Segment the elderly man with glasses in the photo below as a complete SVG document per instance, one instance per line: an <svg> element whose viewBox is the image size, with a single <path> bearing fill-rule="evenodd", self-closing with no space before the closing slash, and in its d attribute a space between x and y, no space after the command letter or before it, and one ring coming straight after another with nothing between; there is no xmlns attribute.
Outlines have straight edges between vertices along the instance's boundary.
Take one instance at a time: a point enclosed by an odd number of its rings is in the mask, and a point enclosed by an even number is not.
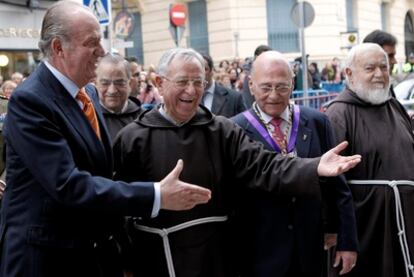
<svg viewBox="0 0 414 277"><path fill-rule="evenodd" d="M121 129L136 118L140 112L139 100L134 97L129 97L131 91L131 87L130 85L133 79L131 75L131 70L128 62L121 55L106 54L100 61L96 71L96 85L99 95L100 102L102 109L106 125L110 134L111 139L114 140L120 129Z"/></svg>
<svg viewBox="0 0 414 277"><path fill-rule="evenodd" d="M340 273L344 274L351 270L356 261L357 242L354 212L350 190L341 177L327 178L321 186L321 199L304 196L269 195L261 191L247 188L242 192L237 211L240 235L245 243L240 250L243 268L241 276L250 276L265 277L270 276L291 277L320 276L323 269L324 239L325 234L325 249L336 244L334 267L341 265ZM279 52L268 51L259 55L253 64L249 83L250 89L256 100L249 110L232 119L243 129L250 138L263 144L265 148L288 156L310 158L320 156L333 146L331 127L326 116L313 109L292 104L289 99L293 89L294 75L289 64Z"/></svg>
<svg viewBox="0 0 414 277"><path fill-rule="evenodd" d="M212 198L209 204L199 206L187 212L160 212L157 218L136 218L130 222L130 235L136 249L134 259L134 276L175 276L186 277L195 276L204 277L237 276L234 262L237 256L234 244L237 233L232 227L232 213L238 190L243 187L248 187L272 192L271 197L281 194L293 195L300 194L316 197L320 194L319 176L334 176L356 165L360 161L360 156L342 157L337 154L347 145L343 143L320 158L304 159L282 156L266 150L258 143L252 143L242 130L227 118L213 115L207 108L199 105L205 89L205 65L202 56L193 50L177 48L166 52L160 60L156 82L160 92L164 98L164 103L151 110L143 111L134 122L121 130L114 144L115 170L115 178L123 180L150 180L163 174L173 167L177 159L183 159L186 166L181 175L184 180L194 182L212 190Z"/></svg>

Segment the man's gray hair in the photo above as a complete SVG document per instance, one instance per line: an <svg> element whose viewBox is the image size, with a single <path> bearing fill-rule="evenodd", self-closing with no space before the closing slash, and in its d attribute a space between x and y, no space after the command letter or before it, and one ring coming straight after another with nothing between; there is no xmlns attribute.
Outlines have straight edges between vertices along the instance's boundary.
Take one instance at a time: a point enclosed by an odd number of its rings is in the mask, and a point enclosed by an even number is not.
<svg viewBox="0 0 414 277"><path fill-rule="evenodd" d="M174 59L179 59L185 62L188 61L195 59L199 62L202 72L203 77L204 79L205 71L205 62L202 56L198 52L193 49L189 48L173 48L164 53L161 58L159 62L158 69L158 74L164 77L168 70L168 68L171 63Z"/></svg>
<svg viewBox="0 0 414 277"><path fill-rule="evenodd" d="M66 43L70 42L70 28L68 28L68 11L83 9L90 12L88 8L79 3L70 1L59 1L51 6L47 11L43 19L40 37L40 41L38 42L38 46L45 59L50 58L51 54L51 43L54 38L61 39L62 43Z"/></svg>
<svg viewBox="0 0 414 277"><path fill-rule="evenodd" d="M105 56L100 59L97 69L97 72L101 64L107 63L115 65L122 64L123 66L124 71L126 74L128 79L130 79L132 75L131 73L131 69L130 64L124 57L118 54L112 53L106 53Z"/></svg>
<svg viewBox="0 0 414 277"><path fill-rule="evenodd" d="M384 56L386 57L387 63L388 65L388 56L386 53L378 44L374 43L363 43L353 47L348 54L348 55L345 61L345 68L350 68L352 69L356 60L356 56L364 52L376 51L380 51L383 52Z"/></svg>

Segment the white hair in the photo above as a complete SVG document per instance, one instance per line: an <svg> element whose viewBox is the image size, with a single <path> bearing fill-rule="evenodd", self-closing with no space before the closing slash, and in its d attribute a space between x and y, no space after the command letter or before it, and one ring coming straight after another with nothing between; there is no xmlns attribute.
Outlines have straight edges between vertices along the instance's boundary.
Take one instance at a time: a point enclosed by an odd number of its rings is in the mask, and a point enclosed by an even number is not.
<svg viewBox="0 0 414 277"><path fill-rule="evenodd" d="M388 55L386 53L378 44L372 43L363 43L353 47L349 52L347 57L345 60L344 66L345 70L347 68L354 69L354 65L356 60L356 57L360 55L365 52L378 51L382 52L386 59L387 67L389 67ZM349 85L349 83L348 76L346 74L346 80Z"/></svg>
<svg viewBox="0 0 414 277"><path fill-rule="evenodd" d="M349 75L345 74L348 87L356 93L363 101L376 105L381 104L389 100L391 96L389 92L390 84L389 84L383 88L373 88L367 87L363 84L359 82L354 82L352 85L349 79ZM367 52L381 52L384 56L386 60L387 70L387 74L389 71L389 67L388 56L384 50L377 44L373 43L363 43L352 48L349 53L345 62L345 69L355 70L355 63L359 56Z"/></svg>
<svg viewBox="0 0 414 277"><path fill-rule="evenodd" d="M189 48L173 48L164 53L161 58L159 62L158 69L158 74L164 77L167 72L169 66L174 59L180 59L184 61L190 61L194 59L198 62L199 62L203 77L205 74L205 62L203 58L198 52L193 49Z"/></svg>

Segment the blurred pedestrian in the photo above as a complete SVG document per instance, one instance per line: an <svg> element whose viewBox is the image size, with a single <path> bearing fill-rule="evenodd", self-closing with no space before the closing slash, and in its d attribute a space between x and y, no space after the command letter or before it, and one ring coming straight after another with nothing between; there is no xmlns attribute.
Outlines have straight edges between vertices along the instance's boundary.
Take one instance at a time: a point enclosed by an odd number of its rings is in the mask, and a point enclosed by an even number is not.
<svg viewBox="0 0 414 277"><path fill-rule="evenodd" d="M204 54L203 56L205 63L205 75L206 85L202 99L202 104L214 114L223 116L227 117L231 117L237 114L242 112L246 109L244 104L243 99L241 94L231 89L225 87L219 83L215 82L213 77L214 73L214 64L212 58L208 55Z"/></svg>

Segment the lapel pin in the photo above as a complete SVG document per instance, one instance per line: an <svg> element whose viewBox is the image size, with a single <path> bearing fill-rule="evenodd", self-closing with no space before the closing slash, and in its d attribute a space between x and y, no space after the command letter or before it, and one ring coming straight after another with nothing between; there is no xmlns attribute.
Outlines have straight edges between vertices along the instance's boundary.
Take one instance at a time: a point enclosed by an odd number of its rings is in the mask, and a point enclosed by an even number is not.
<svg viewBox="0 0 414 277"><path fill-rule="evenodd" d="M304 134L303 136L303 140L306 140L307 138L307 134Z"/></svg>

